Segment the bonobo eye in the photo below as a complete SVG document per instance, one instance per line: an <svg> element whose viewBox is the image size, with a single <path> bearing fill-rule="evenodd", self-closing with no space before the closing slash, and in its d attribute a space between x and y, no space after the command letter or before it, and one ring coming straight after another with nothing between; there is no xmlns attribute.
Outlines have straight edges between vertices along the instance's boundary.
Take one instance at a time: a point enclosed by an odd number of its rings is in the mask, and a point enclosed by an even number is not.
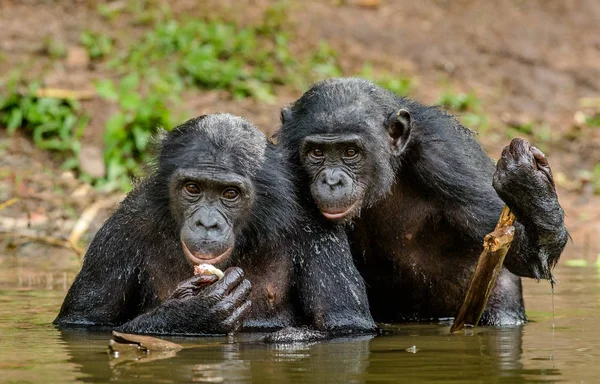
<svg viewBox="0 0 600 384"><path fill-rule="evenodd" d="M323 157L324 155L323 151L319 148L314 148L310 150L309 155L314 158L319 159Z"/></svg>
<svg viewBox="0 0 600 384"><path fill-rule="evenodd" d="M193 195L197 195L201 193L200 188L198 184L196 183L188 182L190 183L186 183L184 187L188 194Z"/></svg>
<svg viewBox="0 0 600 384"><path fill-rule="evenodd" d="M222 196L225 200L232 201L236 201L239 197L240 193L237 189L233 188L227 188L223 191Z"/></svg>
<svg viewBox="0 0 600 384"><path fill-rule="evenodd" d="M348 147L350 148L346 148L346 149L343 156L350 159L355 158L358 154L358 150L352 147Z"/></svg>

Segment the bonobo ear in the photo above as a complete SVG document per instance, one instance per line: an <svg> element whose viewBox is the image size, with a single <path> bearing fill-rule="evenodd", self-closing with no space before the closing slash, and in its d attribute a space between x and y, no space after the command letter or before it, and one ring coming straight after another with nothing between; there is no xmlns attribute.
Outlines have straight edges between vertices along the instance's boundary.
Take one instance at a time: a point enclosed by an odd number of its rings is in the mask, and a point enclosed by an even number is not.
<svg viewBox="0 0 600 384"><path fill-rule="evenodd" d="M396 112L392 113L388 119L387 124L387 129L392 141L392 152L394 156L399 156L405 149L409 141L411 130L411 117L409 111L405 109L401 109Z"/></svg>
<svg viewBox="0 0 600 384"><path fill-rule="evenodd" d="M284 106L281 110L280 114L280 118L281 124L283 124L287 121L291 120L292 116L292 112L290 107L288 106Z"/></svg>

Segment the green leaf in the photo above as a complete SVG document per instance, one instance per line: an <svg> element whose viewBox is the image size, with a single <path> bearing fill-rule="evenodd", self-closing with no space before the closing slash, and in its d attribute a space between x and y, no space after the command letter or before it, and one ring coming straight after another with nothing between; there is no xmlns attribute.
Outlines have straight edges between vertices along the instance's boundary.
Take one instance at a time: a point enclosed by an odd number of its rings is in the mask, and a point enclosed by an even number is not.
<svg viewBox="0 0 600 384"><path fill-rule="evenodd" d="M142 127L138 126L134 126L133 131L136 149L141 152L145 151L150 140L152 136L151 132L143 129Z"/></svg>
<svg viewBox="0 0 600 384"><path fill-rule="evenodd" d="M570 259L564 261L563 264L564 265L568 267L577 267L579 268L588 266L588 261L584 259Z"/></svg>
<svg viewBox="0 0 600 384"><path fill-rule="evenodd" d="M13 109L8 120L7 127L7 131L9 135L13 134L17 128L21 127L23 123L23 113L21 109Z"/></svg>
<svg viewBox="0 0 600 384"><path fill-rule="evenodd" d="M129 92L131 93L126 93L121 95L120 101L121 107L127 110L134 110L140 107L141 101L140 97L137 93Z"/></svg>
<svg viewBox="0 0 600 384"><path fill-rule="evenodd" d="M106 124L105 131L105 136L110 138L115 136L124 130L126 124L125 119L125 115L121 113L114 113L109 119Z"/></svg>
<svg viewBox="0 0 600 384"><path fill-rule="evenodd" d="M133 90L137 89L139 82L139 73L135 72L128 75L122 79L119 86L120 92L121 93L131 92Z"/></svg>
<svg viewBox="0 0 600 384"><path fill-rule="evenodd" d="M75 157L71 157L66 160L65 160L61 166L62 169L74 169L78 168L79 164L79 162L77 158Z"/></svg>
<svg viewBox="0 0 600 384"><path fill-rule="evenodd" d="M95 87L98 95L106 99L114 101L118 100L118 95L115 88L114 83L110 80L102 80L95 83Z"/></svg>

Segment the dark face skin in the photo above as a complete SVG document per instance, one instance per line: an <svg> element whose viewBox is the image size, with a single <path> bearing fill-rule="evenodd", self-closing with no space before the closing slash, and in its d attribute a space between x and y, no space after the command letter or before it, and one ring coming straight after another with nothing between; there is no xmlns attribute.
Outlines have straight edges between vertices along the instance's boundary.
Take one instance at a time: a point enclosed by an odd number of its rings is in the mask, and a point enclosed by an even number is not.
<svg viewBox="0 0 600 384"><path fill-rule="evenodd" d="M368 185L367 175L363 171L368 160L363 139L358 135L351 134L347 135L325 134L327 135L313 135L305 137L301 150L301 160L311 180L311 193L313 198L324 217L331 221L342 222L349 220L360 212Z"/></svg>
<svg viewBox="0 0 600 384"><path fill-rule="evenodd" d="M253 193L250 181L229 171L208 166L191 169L180 169L172 176L170 184L171 207L180 224L180 237L184 252L186 256L192 264L212 264L218 266L224 265L230 257L236 239L235 230L236 224L249 210L252 200Z"/></svg>

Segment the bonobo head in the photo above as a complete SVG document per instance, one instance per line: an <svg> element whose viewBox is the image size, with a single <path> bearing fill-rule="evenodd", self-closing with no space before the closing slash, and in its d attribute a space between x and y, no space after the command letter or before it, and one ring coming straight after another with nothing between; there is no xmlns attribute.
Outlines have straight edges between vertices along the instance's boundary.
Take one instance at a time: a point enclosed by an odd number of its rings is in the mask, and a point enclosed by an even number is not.
<svg viewBox="0 0 600 384"><path fill-rule="evenodd" d="M281 112L282 126L279 136L282 145L296 153L295 159L305 171L313 200L325 218L337 222L346 222L359 214L362 208L371 205L388 193L394 181L397 164L410 138L411 116L407 109L401 108L397 97L368 81L354 78L325 80L316 84L299 99Z"/></svg>
<svg viewBox="0 0 600 384"><path fill-rule="evenodd" d="M199 117L188 121L165 134L162 140L158 164L158 183L164 185L168 195L171 213L178 226L184 253L193 264L205 263L225 265L237 244L247 231L257 226L257 218L265 207L256 209L256 203L264 194L265 160L269 151L266 138L258 129L244 119L226 114L213 114ZM284 178L282 187L285 193L287 183Z"/></svg>

